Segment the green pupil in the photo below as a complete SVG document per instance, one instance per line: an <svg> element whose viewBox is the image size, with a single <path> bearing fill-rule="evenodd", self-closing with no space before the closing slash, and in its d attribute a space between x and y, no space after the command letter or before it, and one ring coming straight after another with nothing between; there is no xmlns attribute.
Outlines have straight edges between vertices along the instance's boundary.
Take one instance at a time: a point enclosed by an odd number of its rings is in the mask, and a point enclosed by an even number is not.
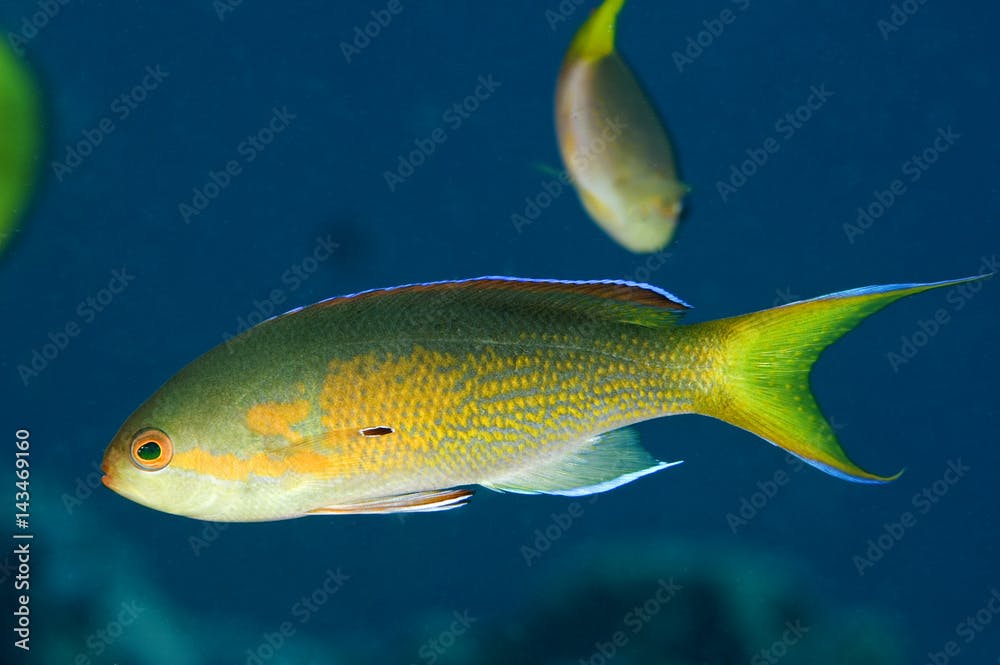
<svg viewBox="0 0 1000 665"><path fill-rule="evenodd" d="M161 456L161 447L156 441L148 441L140 446L137 451L137 457L145 461L154 461Z"/></svg>

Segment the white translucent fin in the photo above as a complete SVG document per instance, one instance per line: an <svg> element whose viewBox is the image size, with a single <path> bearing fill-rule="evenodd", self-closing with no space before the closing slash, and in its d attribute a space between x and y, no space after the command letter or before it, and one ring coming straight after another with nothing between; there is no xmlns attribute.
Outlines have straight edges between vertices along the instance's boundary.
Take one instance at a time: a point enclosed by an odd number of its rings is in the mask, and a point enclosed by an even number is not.
<svg viewBox="0 0 1000 665"><path fill-rule="evenodd" d="M588 440L584 446L562 457L481 484L486 487L498 491L531 494L543 493L571 496L579 496L608 491L646 475L681 462L668 463L656 460L639 443L637 435L633 429L625 428L603 434Z"/></svg>
<svg viewBox="0 0 1000 665"><path fill-rule="evenodd" d="M413 493L384 497L380 497L352 503L340 504L322 507L306 512L311 515L334 514L385 514L405 512L432 512L452 509L466 505L473 494L473 490L463 489L448 489Z"/></svg>

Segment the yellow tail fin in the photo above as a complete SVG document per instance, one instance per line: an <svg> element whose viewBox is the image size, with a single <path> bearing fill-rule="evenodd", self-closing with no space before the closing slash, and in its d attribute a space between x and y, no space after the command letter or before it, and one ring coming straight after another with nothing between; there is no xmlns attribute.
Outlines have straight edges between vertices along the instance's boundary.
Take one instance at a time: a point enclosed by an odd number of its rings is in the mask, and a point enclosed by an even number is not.
<svg viewBox="0 0 1000 665"><path fill-rule="evenodd" d="M578 30L567 52L567 57L595 60L609 55L615 51L615 33L617 16L626 0L605 0L602 4L594 11L583 26Z"/></svg>
<svg viewBox="0 0 1000 665"><path fill-rule="evenodd" d="M864 471L851 460L841 447L830 425L821 412L809 388L809 371L823 350L867 317L900 298L930 290L988 277L981 275L963 279L924 284L909 284L868 287L846 291L749 314L697 325L721 343L725 349L719 389L709 396L700 411L754 433L830 474L853 481L875 483L888 482L901 475L881 476Z"/></svg>

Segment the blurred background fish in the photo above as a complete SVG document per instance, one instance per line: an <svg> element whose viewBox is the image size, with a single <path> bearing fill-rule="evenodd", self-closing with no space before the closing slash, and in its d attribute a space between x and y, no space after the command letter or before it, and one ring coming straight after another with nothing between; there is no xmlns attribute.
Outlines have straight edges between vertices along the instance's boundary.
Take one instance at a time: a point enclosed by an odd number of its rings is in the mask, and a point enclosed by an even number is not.
<svg viewBox="0 0 1000 665"><path fill-rule="evenodd" d="M8 245L26 211L41 159L41 110L38 91L27 65L6 40L0 40L0 253Z"/></svg>
<svg viewBox="0 0 1000 665"><path fill-rule="evenodd" d="M557 131L562 158L587 212L609 235L625 248L638 253L656 252L666 246L673 236L687 187L677 179L673 150L665 128L652 103L627 64L615 48L616 20L625 0L605 0L577 32L566 54L558 79L555 100Z"/></svg>

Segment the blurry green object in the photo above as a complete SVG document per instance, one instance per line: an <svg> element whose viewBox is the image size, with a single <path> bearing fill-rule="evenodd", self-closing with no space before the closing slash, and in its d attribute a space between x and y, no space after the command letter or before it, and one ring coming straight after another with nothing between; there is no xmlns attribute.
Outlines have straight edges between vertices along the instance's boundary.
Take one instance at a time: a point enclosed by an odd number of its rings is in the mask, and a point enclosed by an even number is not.
<svg viewBox="0 0 1000 665"><path fill-rule="evenodd" d="M6 247L15 231L18 221L24 214L36 175L40 143L40 108L37 89L31 75L22 61L10 48L5 40L0 45L0 252Z"/></svg>

